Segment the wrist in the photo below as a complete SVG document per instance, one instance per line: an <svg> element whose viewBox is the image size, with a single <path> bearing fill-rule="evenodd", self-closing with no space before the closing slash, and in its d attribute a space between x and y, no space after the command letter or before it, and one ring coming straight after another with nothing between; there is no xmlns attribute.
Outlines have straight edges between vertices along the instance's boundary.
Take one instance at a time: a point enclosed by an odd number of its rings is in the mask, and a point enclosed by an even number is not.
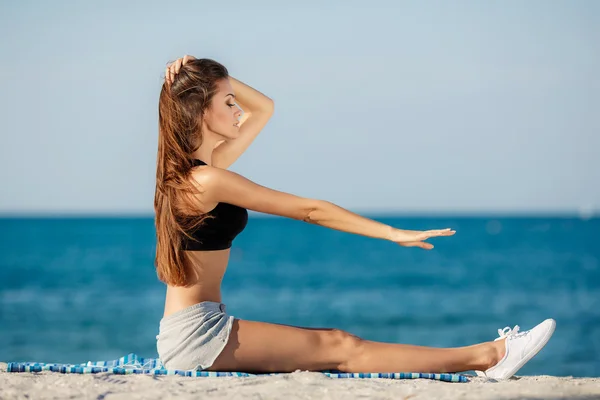
<svg viewBox="0 0 600 400"><path fill-rule="evenodd" d="M394 239L396 238L398 229L395 228L391 226L388 226L388 233L386 239L389 241L395 241Z"/></svg>
<svg viewBox="0 0 600 400"><path fill-rule="evenodd" d="M405 241L409 239L407 236L411 231L400 229L395 228L391 228L390 235L390 241L397 242Z"/></svg>

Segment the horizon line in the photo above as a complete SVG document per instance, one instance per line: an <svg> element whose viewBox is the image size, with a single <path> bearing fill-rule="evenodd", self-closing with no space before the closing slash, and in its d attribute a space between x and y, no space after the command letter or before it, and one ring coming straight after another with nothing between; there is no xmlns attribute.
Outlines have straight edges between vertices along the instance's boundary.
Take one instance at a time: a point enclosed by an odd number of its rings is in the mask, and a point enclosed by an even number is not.
<svg viewBox="0 0 600 400"><path fill-rule="evenodd" d="M348 210L354 213L367 217L382 218L390 217L413 218L510 218L518 217L525 218L566 218L591 219L600 218L600 210L483 210L475 210L471 211L463 210L445 210L436 211L414 210ZM142 212L74 211L69 212L59 211L15 212L6 212L0 211L0 219L118 219L152 219L156 216L151 212ZM279 218L288 218L248 210L249 217L258 219Z"/></svg>

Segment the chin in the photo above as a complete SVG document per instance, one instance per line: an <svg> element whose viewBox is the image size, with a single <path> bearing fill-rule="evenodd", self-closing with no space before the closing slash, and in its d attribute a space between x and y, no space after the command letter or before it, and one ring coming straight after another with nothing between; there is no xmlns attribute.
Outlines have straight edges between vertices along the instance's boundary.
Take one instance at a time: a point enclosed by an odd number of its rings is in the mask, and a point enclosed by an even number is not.
<svg viewBox="0 0 600 400"><path fill-rule="evenodd" d="M231 139L235 139L239 137L240 136L240 132L239 128L234 128L234 130L232 132L230 140Z"/></svg>
<svg viewBox="0 0 600 400"><path fill-rule="evenodd" d="M226 140L231 140L236 139L240 136L239 129L235 129L235 130L230 132L224 133L223 132L220 136Z"/></svg>

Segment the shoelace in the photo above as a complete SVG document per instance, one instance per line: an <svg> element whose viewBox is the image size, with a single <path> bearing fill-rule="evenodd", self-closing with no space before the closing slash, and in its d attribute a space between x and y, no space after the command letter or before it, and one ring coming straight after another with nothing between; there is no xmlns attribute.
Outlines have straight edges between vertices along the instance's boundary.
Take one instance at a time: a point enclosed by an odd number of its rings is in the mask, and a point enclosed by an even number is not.
<svg viewBox="0 0 600 400"><path fill-rule="evenodd" d="M508 326L502 329L498 329L499 338L495 340L500 340L505 338L508 340L516 338L527 334L530 331L520 331L520 327L516 324L512 329Z"/></svg>

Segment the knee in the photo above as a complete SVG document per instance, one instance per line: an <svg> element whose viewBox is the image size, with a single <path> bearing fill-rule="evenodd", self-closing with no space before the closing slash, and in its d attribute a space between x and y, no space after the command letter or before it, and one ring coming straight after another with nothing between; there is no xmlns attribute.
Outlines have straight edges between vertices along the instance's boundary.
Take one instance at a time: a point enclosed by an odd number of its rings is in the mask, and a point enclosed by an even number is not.
<svg viewBox="0 0 600 400"><path fill-rule="evenodd" d="M328 347L338 355L339 364L337 368L339 370L344 371L346 366L350 361L355 359L360 356L363 346L363 339L357 336L345 331L337 329L332 329L328 335Z"/></svg>

